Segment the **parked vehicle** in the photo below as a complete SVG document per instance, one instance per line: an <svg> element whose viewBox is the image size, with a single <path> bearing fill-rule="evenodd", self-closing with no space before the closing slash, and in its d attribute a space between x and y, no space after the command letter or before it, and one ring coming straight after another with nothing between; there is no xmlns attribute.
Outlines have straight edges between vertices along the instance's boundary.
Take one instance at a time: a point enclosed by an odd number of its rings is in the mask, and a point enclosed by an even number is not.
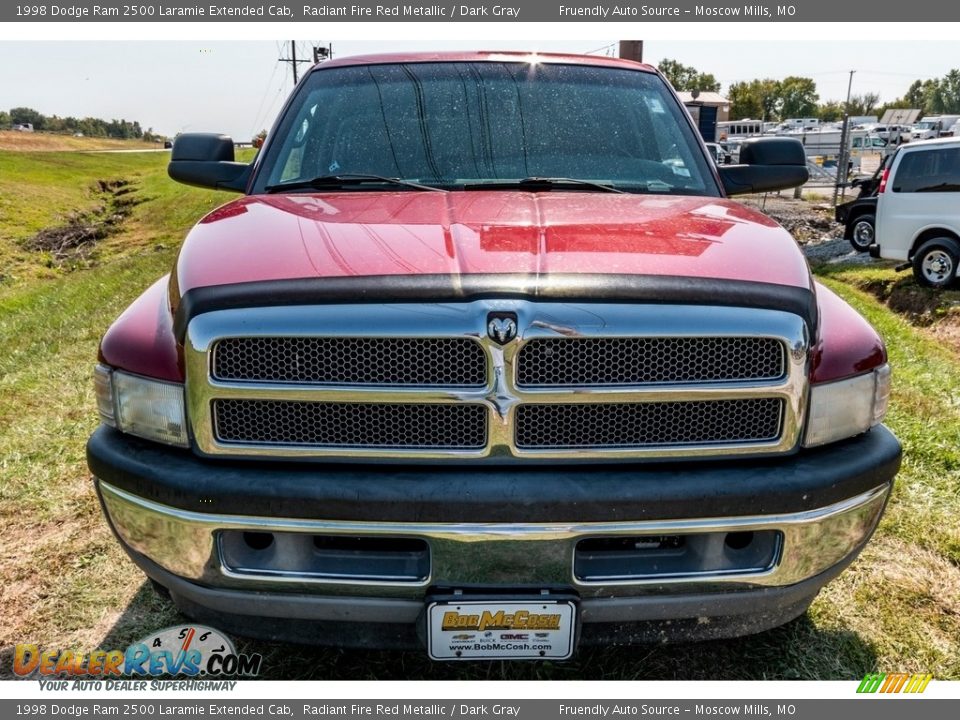
<svg viewBox="0 0 960 720"><path fill-rule="evenodd" d="M835 220L845 226L844 236L857 252L867 252L875 240L875 235L877 200L877 195L883 171L889 164L892 155L889 155L870 178L853 180L852 186L859 191L857 198L839 205L835 209Z"/></svg>
<svg viewBox="0 0 960 720"><path fill-rule="evenodd" d="M805 151L808 156L826 156L839 157L842 145L843 133L841 128L823 127L815 130L793 133L789 136L795 137L803 143ZM856 150L859 154L866 148L876 151L881 151L886 145L886 141L869 135L866 130L848 130L846 141L849 150Z"/></svg>
<svg viewBox="0 0 960 720"><path fill-rule="evenodd" d="M732 164L733 160L730 152L727 151L720 143L705 143L707 148L710 153L711 157L717 165L721 165Z"/></svg>
<svg viewBox="0 0 960 720"><path fill-rule="evenodd" d="M819 118L789 118L775 125L771 134L787 134L817 130L821 126Z"/></svg>
<svg viewBox="0 0 960 720"><path fill-rule="evenodd" d="M808 179L803 147L793 138L758 138L743 142L738 165L714 165L677 95L652 66L596 56L434 52L339 58L312 67L294 91L252 164L236 163L230 137L182 133L174 143L168 173L182 183L243 193L203 218L187 235L171 275L149 289L106 331L94 380L102 423L88 442L88 461L109 524L129 556L187 614L230 632L302 642L425 648L434 659L570 657L577 643L665 642L741 635L774 627L802 614L821 588L858 556L880 519L900 461L900 444L883 425L890 379L885 348L878 334L839 297L815 283L796 241L770 218L726 196L795 187ZM534 629L537 642L501 642Z"/></svg>
<svg viewBox="0 0 960 720"><path fill-rule="evenodd" d="M881 138L886 141L896 144L909 141L912 135L913 129L911 126L901 125L876 125L871 127L867 128L871 135Z"/></svg>
<svg viewBox="0 0 960 720"><path fill-rule="evenodd" d="M767 124L760 120L743 119L734 121L724 121L716 123L716 137L723 141L730 139L736 139L741 140L750 137L761 136L765 134Z"/></svg>
<svg viewBox="0 0 960 720"><path fill-rule="evenodd" d="M943 115L941 116L931 116L925 117L919 122L914 125L911 135L911 140L916 140L935 139L949 134L952 128L960 119L960 115Z"/></svg>
<svg viewBox="0 0 960 720"><path fill-rule="evenodd" d="M857 252L867 252L875 239L875 232L877 199L875 195L867 197L861 197L837 206L835 212L836 221L845 225L844 236Z"/></svg>
<svg viewBox="0 0 960 720"><path fill-rule="evenodd" d="M869 248L872 256L905 261L901 268L911 267L918 282L928 287L943 288L953 283L960 268L960 138L941 138L932 140L913 142L900 148L883 174L878 194L876 243Z"/></svg>

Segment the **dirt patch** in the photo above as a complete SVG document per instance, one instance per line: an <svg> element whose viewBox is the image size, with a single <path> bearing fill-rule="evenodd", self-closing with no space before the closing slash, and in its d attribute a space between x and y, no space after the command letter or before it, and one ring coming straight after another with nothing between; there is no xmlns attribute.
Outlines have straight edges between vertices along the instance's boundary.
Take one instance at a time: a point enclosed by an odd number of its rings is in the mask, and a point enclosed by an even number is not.
<svg viewBox="0 0 960 720"><path fill-rule="evenodd" d="M819 200L815 201L774 196L752 196L740 202L766 214L778 222L793 235L811 264L868 264L873 261L868 254L856 252L844 237L844 226L834 221L834 210L831 204Z"/></svg>
<svg viewBox="0 0 960 720"><path fill-rule="evenodd" d="M947 319L953 307L960 307L960 303L953 297L956 293L948 291L936 291L919 286L910 273L903 273L894 277L866 278L856 283L857 287L871 294L896 312L904 316L914 325L926 327Z"/></svg>
<svg viewBox="0 0 960 720"><path fill-rule="evenodd" d="M861 289L871 294L905 319L960 355L960 293L955 290L938 291L918 286L910 273L904 273L893 278L868 278L854 284Z"/></svg>
<svg viewBox="0 0 960 720"><path fill-rule="evenodd" d="M58 554L71 543L72 539L79 536L85 524L75 518L52 523L46 523L32 526L16 525L7 528L7 536L11 541L0 556L0 576L2 580L2 590L0 596L5 607L30 608L49 595L50 565L44 573L37 572L38 559L48 553ZM11 638L18 629L21 619L18 612L0 617L0 638Z"/></svg>
<svg viewBox="0 0 960 720"><path fill-rule="evenodd" d="M801 245L833 239L842 238L844 227L834 221L834 209L830 204L799 199L795 199L778 196L758 196L741 200L744 204L760 211L771 217L788 230Z"/></svg>
<svg viewBox="0 0 960 720"><path fill-rule="evenodd" d="M55 227L45 228L23 243L24 250L46 252L51 256L51 265L60 267L67 263L89 259L99 241L119 232L134 206L143 201L135 194L136 186L126 179L97 180L94 191L99 203L94 209L83 212L75 212L68 215L64 224Z"/></svg>

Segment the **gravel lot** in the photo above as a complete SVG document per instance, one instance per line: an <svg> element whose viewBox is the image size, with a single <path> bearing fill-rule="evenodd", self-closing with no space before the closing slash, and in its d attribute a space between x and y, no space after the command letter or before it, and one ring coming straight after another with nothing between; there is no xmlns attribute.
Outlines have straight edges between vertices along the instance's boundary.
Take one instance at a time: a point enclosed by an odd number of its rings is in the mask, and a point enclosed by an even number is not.
<svg viewBox="0 0 960 720"><path fill-rule="evenodd" d="M855 252L848 241L843 238L843 226L834 221L834 212L828 197L819 197L809 200L798 200L781 196L773 195L767 197L751 196L741 201L746 205L760 210L773 218L791 232L803 249L809 260L815 264L851 263L858 264L868 264L872 261L868 254Z"/></svg>

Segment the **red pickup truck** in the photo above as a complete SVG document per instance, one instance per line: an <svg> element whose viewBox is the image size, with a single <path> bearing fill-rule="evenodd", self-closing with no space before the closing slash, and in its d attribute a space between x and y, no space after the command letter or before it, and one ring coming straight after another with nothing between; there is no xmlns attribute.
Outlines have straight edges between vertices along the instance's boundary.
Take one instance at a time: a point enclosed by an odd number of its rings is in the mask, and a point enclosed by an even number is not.
<svg viewBox="0 0 960 720"><path fill-rule="evenodd" d="M807 179L803 148L791 138L765 138L744 143L738 165L716 166L668 82L652 67L609 58L503 53L368 55L321 63L302 78L253 163L236 163L230 138L206 134L178 135L168 169L174 180L243 194L200 220L184 242L172 272L149 289L110 327L102 341L95 380L102 424L88 442L88 460L106 517L130 558L189 616L234 633L293 641L381 647L422 647L435 659L570 657L579 643L622 643L726 637L769 629L802 614L819 591L855 558L879 522L900 462L900 444L883 425L890 379L884 343L856 312L814 280L794 239L774 221L726 196L794 187Z"/></svg>

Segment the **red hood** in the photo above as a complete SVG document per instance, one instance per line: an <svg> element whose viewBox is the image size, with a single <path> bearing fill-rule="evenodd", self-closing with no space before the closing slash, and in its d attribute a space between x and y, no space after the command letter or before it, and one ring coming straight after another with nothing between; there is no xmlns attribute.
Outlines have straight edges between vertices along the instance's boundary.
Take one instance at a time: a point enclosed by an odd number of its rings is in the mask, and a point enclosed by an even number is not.
<svg viewBox="0 0 960 720"><path fill-rule="evenodd" d="M474 191L470 192L358 192L251 196L229 203L208 215L190 232L178 259L172 291L174 301L193 288L254 281L329 277L437 274L521 273L530 274L571 273L657 275L754 281L812 289L808 268L793 238L771 219L740 204L719 198L583 193Z"/></svg>

